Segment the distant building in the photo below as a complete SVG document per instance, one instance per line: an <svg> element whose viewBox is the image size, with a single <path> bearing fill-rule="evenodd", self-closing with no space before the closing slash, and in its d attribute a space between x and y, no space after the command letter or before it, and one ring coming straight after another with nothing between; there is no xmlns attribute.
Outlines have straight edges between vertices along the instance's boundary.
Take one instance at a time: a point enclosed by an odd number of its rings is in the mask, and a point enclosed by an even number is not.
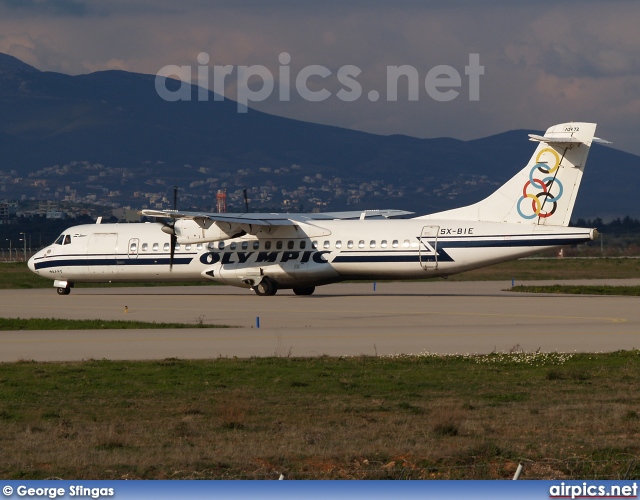
<svg viewBox="0 0 640 500"><path fill-rule="evenodd" d="M9 205L6 203L0 203L0 225L6 225L10 223L9 214Z"/></svg>
<svg viewBox="0 0 640 500"><path fill-rule="evenodd" d="M65 212L58 210L47 210L45 215L46 219L59 220L65 219L67 217L66 216Z"/></svg>

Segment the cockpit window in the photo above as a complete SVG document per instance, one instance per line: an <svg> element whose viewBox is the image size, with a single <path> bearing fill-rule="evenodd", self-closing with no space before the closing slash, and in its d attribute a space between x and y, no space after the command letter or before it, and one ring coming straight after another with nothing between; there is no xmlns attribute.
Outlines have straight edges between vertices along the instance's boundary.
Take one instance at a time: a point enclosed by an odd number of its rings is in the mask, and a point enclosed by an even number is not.
<svg viewBox="0 0 640 500"><path fill-rule="evenodd" d="M71 236L62 234L55 240L54 244L61 245L66 245L71 243Z"/></svg>

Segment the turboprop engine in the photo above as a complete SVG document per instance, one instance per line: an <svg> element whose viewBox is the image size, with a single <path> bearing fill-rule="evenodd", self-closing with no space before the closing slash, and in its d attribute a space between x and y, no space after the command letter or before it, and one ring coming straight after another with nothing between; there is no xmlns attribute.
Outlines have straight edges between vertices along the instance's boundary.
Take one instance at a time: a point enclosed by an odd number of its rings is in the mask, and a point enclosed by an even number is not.
<svg viewBox="0 0 640 500"><path fill-rule="evenodd" d="M233 238L241 235L247 232L226 222L216 221L206 218L197 218L193 219L177 219L173 227L163 226L163 231L175 234L177 243L184 244L209 242L213 242Z"/></svg>

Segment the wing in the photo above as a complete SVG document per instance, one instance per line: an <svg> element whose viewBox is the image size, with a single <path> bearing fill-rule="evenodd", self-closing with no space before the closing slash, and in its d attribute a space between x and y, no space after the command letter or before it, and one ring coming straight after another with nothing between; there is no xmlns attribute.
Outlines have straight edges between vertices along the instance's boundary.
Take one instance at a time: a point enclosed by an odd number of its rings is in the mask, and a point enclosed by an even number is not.
<svg viewBox="0 0 640 500"><path fill-rule="evenodd" d="M354 220L392 218L398 218L413 214L413 212L398 210L373 210L317 213L216 213L166 210L143 210L139 213L146 216L177 219L202 220L209 220L215 222L225 222L231 224L270 226L295 225L302 223L312 223L312 221L335 220Z"/></svg>
<svg viewBox="0 0 640 500"><path fill-rule="evenodd" d="M261 232L265 234L272 234L278 227L287 226L305 226L308 234L320 235L329 234L326 230L318 226L317 222L332 220L356 220L388 218L396 218L413 214L413 212L397 210L376 210L341 212L284 214L278 213L248 213L244 214L224 213L192 212L168 210L142 210L140 214L151 217L170 218L175 220L173 226L168 227L168 231L175 234L179 243L185 243L203 241L216 241L233 238L243 234L250 234L255 235Z"/></svg>

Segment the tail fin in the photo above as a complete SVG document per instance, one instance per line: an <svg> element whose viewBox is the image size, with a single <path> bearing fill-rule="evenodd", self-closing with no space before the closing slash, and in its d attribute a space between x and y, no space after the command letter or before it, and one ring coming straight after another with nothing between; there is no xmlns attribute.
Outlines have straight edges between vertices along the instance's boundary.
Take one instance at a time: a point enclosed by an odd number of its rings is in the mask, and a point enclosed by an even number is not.
<svg viewBox="0 0 640 500"><path fill-rule="evenodd" d="M596 124L588 123L564 123L549 128L543 136L529 134L530 140L540 143L525 168L487 198L475 204L422 217L445 219L517 223L540 225L568 226L582 177L589 150L594 138Z"/></svg>

